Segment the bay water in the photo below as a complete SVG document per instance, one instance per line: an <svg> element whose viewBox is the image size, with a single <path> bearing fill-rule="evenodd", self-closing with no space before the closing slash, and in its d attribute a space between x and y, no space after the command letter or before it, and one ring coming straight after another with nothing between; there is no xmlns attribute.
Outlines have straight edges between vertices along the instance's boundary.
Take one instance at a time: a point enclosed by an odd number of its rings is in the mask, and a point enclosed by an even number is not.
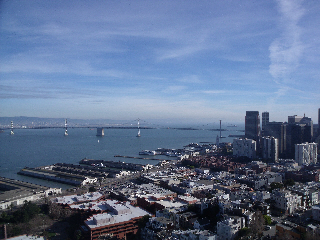
<svg viewBox="0 0 320 240"><path fill-rule="evenodd" d="M182 148L190 143L216 143L216 138L220 133L211 129L198 128L192 130L188 129L164 128L141 129L141 137L136 137L137 133L137 129L104 129L105 136L96 136L96 128L68 128L68 136L64 136L64 128L47 128L43 129L14 129L14 135L10 135L10 129L0 133L0 176L4 177L33 183L45 186L66 188L71 187L62 184L20 175L16 174L24 167L36 167L49 165L57 163L64 163L79 164L79 161L84 158L137 163L140 164L156 164L160 161L154 160L113 157L116 155L139 157L139 151L146 150L155 150L158 148L166 148L175 149ZM226 128L222 133L222 137L219 142L232 142L234 137L227 137L230 135L239 135L243 134L243 126ZM165 156L143 156L148 158L163 159L176 159Z"/></svg>

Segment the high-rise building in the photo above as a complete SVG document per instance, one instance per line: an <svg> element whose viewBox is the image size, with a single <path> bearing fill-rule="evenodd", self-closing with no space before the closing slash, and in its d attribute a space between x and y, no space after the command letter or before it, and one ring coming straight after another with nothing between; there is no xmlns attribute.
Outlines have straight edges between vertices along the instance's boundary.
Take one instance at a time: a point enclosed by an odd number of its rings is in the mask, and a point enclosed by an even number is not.
<svg viewBox="0 0 320 240"><path fill-rule="evenodd" d="M303 116L305 117L298 117L296 115L288 117L287 136L286 135L287 141L287 158L294 158L295 156L295 144L300 144L306 142L312 142L313 134L313 122L310 118Z"/></svg>
<svg viewBox="0 0 320 240"><path fill-rule="evenodd" d="M320 107L318 110L318 136L320 136Z"/></svg>
<svg viewBox="0 0 320 240"><path fill-rule="evenodd" d="M258 142L259 141L260 131L260 120L259 111L246 111L245 122L245 137L249 139L252 139Z"/></svg>
<svg viewBox="0 0 320 240"><path fill-rule="evenodd" d="M273 137L269 137L262 137L262 143L261 141L262 149L262 157L265 159L271 160L273 162L278 162L278 155L279 157L278 151L279 147L278 146L278 139Z"/></svg>
<svg viewBox="0 0 320 240"><path fill-rule="evenodd" d="M286 123L278 122L270 122L265 126L264 135L265 136L272 136L278 139L278 153L280 158L286 158L286 142L287 132L286 134L287 129L287 125Z"/></svg>
<svg viewBox="0 0 320 240"><path fill-rule="evenodd" d="M241 139L233 139L233 155L236 156L241 157L239 156L246 157L252 159L256 157L256 141L255 141L251 139L243 139L239 138Z"/></svg>
<svg viewBox="0 0 320 240"><path fill-rule="evenodd" d="M269 122L269 112L262 112L262 131L266 130L265 129L265 127Z"/></svg>
<svg viewBox="0 0 320 240"><path fill-rule="evenodd" d="M304 143L300 144L296 144L295 147L295 160L299 165L303 165L316 164L317 162L317 144L315 143Z"/></svg>
<svg viewBox="0 0 320 240"><path fill-rule="evenodd" d="M300 122L303 117L295 115L291 116L288 116L288 124L295 124Z"/></svg>

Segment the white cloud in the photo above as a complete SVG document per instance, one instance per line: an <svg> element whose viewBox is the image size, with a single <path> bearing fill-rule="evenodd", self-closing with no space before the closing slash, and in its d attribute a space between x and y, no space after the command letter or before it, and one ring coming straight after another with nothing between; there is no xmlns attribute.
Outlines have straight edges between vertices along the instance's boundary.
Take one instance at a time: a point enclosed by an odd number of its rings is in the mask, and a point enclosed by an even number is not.
<svg viewBox="0 0 320 240"><path fill-rule="evenodd" d="M270 74L274 77L274 80L278 83L286 81L290 74L294 72L297 68L300 60L303 53L304 46L300 38L301 34L301 29L298 24L299 21L305 12L300 4L301 1L297 0L293 1L289 0L279 0L279 10L281 19L279 24L281 29L281 35L272 42L269 48L270 53L270 57L271 63L269 69Z"/></svg>

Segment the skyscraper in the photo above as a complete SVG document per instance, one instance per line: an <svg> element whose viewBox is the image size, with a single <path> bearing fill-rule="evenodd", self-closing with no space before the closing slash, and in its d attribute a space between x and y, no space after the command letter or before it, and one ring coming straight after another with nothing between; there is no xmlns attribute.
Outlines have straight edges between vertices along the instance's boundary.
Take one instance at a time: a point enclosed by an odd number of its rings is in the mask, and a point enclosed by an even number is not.
<svg viewBox="0 0 320 240"><path fill-rule="evenodd" d="M318 137L320 134L320 107L318 110Z"/></svg>
<svg viewBox="0 0 320 240"><path fill-rule="evenodd" d="M295 156L295 144L299 144L307 142L309 143L312 142L313 134L313 123L312 119L304 116L305 117L298 117L295 115L293 116L288 116L287 136L286 137L287 143L287 158L294 158Z"/></svg>
<svg viewBox="0 0 320 240"><path fill-rule="evenodd" d="M269 112L262 112L262 131L266 130L265 129L265 127L269 122Z"/></svg>
<svg viewBox="0 0 320 240"><path fill-rule="evenodd" d="M286 153L287 141L286 136L287 138L287 124L282 122L269 122L265 127L264 132L264 136L272 136L278 139L278 149L279 157L282 158L286 158Z"/></svg>
<svg viewBox="0 0 320 240"><path fill-rule="evenodd" d="M258 142L259 141L260 131L260 120L259 111L246 111L245 122L245 137L249 139L252 139Z"/></svg>

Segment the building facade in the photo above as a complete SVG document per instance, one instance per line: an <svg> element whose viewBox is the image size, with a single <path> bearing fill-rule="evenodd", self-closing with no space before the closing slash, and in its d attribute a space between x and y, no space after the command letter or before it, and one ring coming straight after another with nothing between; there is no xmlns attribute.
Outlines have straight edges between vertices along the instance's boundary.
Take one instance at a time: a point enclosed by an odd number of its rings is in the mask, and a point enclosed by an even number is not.
<svg viewBox="0 0 320 240"><path fill-rule="evenodd" d="M245 137L249 139L254 139L252 140L258 141L259 140L260 132L260 120L259 111L246 111L245 122Z"/></svg>
<svg viewBox="0 0 320 240"><path fill-rule="evenodd" d="M274 191L273 189L271 196L271 200L273 200L274 204L275 207L284 211L285 213L292 214L301 206L301 196L300 196L297 194L291 193L290 191L286 190L281 190L275 189Z"/></svg>
<svg viewBox="0 0 320 240"><path fill-rule="evenodd" d="M282 122L269 122L265 127L264 129L263 136L270 136L274 137L278 139L278 151L279 157L284 158L286 158L286 142L287 128L287 124L286 124Z"/></svg>
<svg viewBox="0 0 320 240"><path fill-rule="evenodd" d="M299 165L303 165L316 164L317 162L317 144L315 143L309 143L305 142L307 143L297 144L295 146L295 160Z"/></svg>
<svg viewBox="0 0 320 240"><path fill-rule="evenodd" d="M269 136L267 137L262 137L262 144L261 142L262 148L262 157L265 159L271 160L273 162L278 162L279 155L278 150L279 148L278 143L278 139L274 137L269 137Z"/></svg>
<svg viewBox="0 0 320 240"><path fill-rule="evenodd" d="M262 131L264 131L266 126L269 122L269 112L263 112L262 115Z"/></svg>
<svg viewBox="0 0 320 240"><path fill-rule="evenodd" d="M256 141L251 139L243 139L239 138L241 139L234 139L233 142L233 155L236 156L241 157L239 156L247 157L251 159L255 158L256 156Z"/></svg>
<svg viewBox="0 0 320 240"><path fill-rule="evenodd" d="M89 233L91 240L95 240L104 237L112 236L120 238L125 238L129 234L135 234L138 230L138 220L149 213L142 209L137 207L132 206L129 202L121 202L114 200L107 200L105 205L109 211L104 213L94 215L85 221L85 227Z"/></svg>
<svg viewBox="0 0 320 240"><path fill-rule="evenodd" d="M244 227L245 227L245 219L242 217L231 217L217 223L217 230L218 240L232 240L236 238L238 231Z"/></svg>

